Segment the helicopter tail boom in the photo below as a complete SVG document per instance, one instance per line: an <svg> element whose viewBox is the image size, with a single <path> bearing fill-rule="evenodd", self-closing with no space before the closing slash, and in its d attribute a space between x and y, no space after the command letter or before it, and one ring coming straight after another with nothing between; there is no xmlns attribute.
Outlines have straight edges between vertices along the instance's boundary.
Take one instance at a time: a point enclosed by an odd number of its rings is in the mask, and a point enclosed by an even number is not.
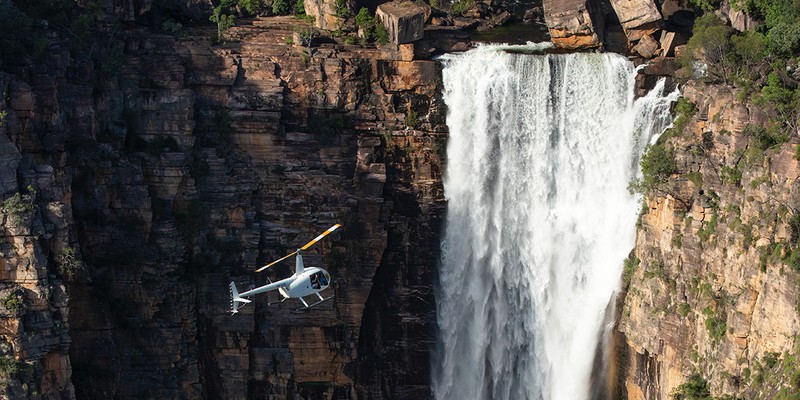
<svg viewBox="0 0 800 400"><path fill-rule="evenodd" d="M236 315L239 307L251 302L252 301L241 297L238 291L234 282L230 282L231 304L231 313Z"/></svg>

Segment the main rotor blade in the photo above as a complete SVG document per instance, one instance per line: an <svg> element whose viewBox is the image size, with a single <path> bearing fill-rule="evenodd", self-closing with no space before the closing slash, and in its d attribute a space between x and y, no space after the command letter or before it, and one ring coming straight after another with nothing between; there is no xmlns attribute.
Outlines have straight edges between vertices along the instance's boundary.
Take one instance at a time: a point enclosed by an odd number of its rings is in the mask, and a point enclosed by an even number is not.
<svg viewBox="0 0 800 400"><path fill-rule="evenodd" d="M299 249L304 250L305 250L329 234L337 229L342 225L339 224L335 224L324 232L312 240L302 247Z"/></svg>
<svg viewBox="0 0 800 400"><path fill-rule="evenodd" d="M260 272L267 268L272 266L298 253L295 251L279 259L256 270L256 272Z"/></svg>

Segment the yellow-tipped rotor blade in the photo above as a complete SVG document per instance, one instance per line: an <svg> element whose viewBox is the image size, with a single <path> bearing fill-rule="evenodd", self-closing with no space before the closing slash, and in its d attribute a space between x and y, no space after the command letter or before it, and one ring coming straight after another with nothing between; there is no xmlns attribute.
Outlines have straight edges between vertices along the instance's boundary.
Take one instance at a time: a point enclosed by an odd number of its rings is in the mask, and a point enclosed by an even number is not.
<svg viewBox="0 0 800 400"><path fill-rule="evenodd" d="M337 229L342 225L339 224L335 224L324 232L312 240L302 247L301 246L301 250L305 250L329 234Z"/></svg>
<svg viewBox="0 0 800 400"><path fill-rule="evenodd" d="M295 251L279 259L256 270L256 272L260 272L267 268L268 268L298 253Z"/></svg>

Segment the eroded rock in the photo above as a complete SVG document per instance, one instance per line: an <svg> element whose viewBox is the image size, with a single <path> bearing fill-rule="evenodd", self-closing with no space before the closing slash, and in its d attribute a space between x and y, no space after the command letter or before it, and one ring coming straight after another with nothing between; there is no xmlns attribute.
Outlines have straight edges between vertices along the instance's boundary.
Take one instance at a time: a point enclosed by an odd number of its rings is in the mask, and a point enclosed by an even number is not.
<svg viewBox="0 0 800 400"><path fill-rule="evenodd" d="M567 49L575 49L597 47L601 46L603 42L603 28L604 22L597 2L583 0L543 0L543 6L545 19L553 44L557 47Z"/></svg>

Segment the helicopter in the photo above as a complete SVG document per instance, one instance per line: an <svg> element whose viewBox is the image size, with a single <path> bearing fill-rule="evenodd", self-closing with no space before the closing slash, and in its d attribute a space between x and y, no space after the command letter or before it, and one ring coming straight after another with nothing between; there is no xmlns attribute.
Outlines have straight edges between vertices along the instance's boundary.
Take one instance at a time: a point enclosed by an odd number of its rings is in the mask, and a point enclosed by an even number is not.
<svg viewBox="0 0 800 400"><path fill-rule="evenodd" d="M299 310L311 308L334 297L323 298L320 292L328 287L330 283L330 276L328 272L321 268L316 267L306 268L304 266L301 252L307 249L326 236L340 227L340 224L336 224L303 246L291 253L256 270L256 272L260 272L292 256L296 256L295 261L295 273L289 277L263 286L239 293L234 282L230 282L231 306L232 315L237 313L239 308L251 302L247 297L277 289L283 297L280 301L268 302L268 305L284 301L290 298L298 298L304 306ZM320 300L309 305L302 297L315 294Z"/></svg>

